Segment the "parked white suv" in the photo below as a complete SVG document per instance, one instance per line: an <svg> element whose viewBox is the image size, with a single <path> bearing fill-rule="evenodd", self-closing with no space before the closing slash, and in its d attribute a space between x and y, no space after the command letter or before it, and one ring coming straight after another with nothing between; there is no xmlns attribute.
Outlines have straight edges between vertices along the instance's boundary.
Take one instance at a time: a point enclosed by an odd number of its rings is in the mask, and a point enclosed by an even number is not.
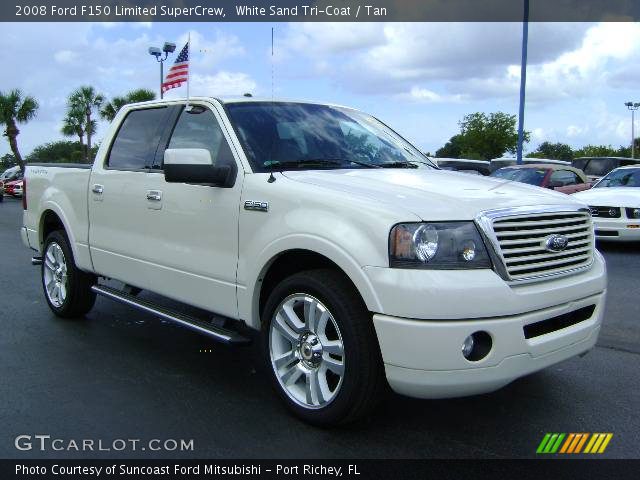
<svg viewBox="0 0 640 480"><path fill-rule="evenodd" d="M595 344L601 324L606 284L605 264L594 246L592 220L586 207L565 195L517 183L439 170L411 144L373 117L353 109L325 104L237 99L201 98L128 105L118 113L92 165L31 165L27 167L23 241L37 252L33 263L40 263L45 297L54 313L65 318L85 315L98 293L232 344L248 340L236 326L241 323L263 332L264 359L279 395L293 413L318 425L346 422L371 412L387 384L398 393L426 399L490 392L522 376L589 350ZM216 322L165 309L135 295L142 288L216 314ZM122 290L104 284L103 277L122 281Z"/></svg>

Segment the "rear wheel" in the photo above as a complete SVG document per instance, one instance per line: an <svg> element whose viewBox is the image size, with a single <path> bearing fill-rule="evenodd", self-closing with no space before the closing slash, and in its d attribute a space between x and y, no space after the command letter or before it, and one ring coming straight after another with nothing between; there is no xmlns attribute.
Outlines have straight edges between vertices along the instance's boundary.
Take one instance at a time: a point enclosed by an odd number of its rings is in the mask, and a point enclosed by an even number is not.
<svg viewBox="0 0 640 480"><path fill-rule="evenodd" d="M81 317L91 310L95 302L96 294L90 290L95 283L95 277L76 268L74 258L67 237L63 231L58 230L49 234L45 240L43 260L41 271L42 281L45 297L50 308L56 315L65 318L72 318Z"/></svg>
<svg viewBox="0 0 640 480"><path fill-rule="evenodd" d="M330 425L353 421L370 413L382 397L386 384L378 345L370 315L354 287L341 273L330 270L314 270L296 274L284 280L273 290L265 306L263 319L265 359L270 368L273 384L288 408L299 417L308 422L320 425Z"/></svg>

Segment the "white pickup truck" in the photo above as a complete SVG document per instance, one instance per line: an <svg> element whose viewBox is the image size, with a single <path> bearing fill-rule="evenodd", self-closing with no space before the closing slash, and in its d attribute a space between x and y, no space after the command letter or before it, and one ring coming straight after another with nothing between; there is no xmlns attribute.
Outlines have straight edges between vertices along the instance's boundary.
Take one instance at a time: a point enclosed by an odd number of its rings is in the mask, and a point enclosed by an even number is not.
<svg viewBox="0 0 640 480"><path fill-rule="evenodd" d="M277 391L292 412L313 424L332 424L350 421L369 413L389 385L397 393L422 398L445 398L494 391L513 380L592 349L597 339L603 314L606 285L605 263L595 248L592 222L588 208L565 195L518 183L440 170L427 157L379 120L351 108L317 103L206 98L131 104L120 110L100 147L93 165L30 164L26 170L23 242L37 252L32 262L40 265L45 298L56 316L84 317L100 294L232 344L247 342L247 327L262 331L264 361ZM137 295L142 289L207 312L207 318L187 315L177 307L171 311Z"/></svg>

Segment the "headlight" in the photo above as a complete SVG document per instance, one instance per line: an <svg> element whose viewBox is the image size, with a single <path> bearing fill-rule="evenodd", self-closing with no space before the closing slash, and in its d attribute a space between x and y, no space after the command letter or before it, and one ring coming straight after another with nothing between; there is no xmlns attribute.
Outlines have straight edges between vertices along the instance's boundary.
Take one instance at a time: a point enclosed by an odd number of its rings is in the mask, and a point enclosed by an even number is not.
<svg viewBox="0 0 640 480"><path fill-rule="evenodd" d="M468 269L481 268L491 268L491 262L485 246L474 222L438 222L436 223L413 223L399 224L393 227L390 234L389 248L390 266L396 268Z"/></svg>
<svg viewBox="0 0 640 480"><path fill-rule="evenodd" d="M627 217L631 219L640 219L640 208L627 208Z"/></svg>

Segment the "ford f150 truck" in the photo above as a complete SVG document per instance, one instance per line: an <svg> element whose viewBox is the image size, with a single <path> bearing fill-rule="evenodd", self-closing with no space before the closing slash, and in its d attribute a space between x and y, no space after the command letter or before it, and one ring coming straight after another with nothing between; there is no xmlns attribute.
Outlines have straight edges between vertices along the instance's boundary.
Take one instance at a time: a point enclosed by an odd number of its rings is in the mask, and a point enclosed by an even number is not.
<svg viewBox="0 0 640 480"><path fill-rule="evenodd" d="M422 398L456 397L494 391L518 378L592 349L599 333L606 290L605 264L594 246L594 232L588 208L565 195L519 183L443 171L384 123L359 111L335 105L253 99L220 99L208 97L127 105L116 115L92 165L29 164L26 171L22 241L36 252L32 262L40 265L45 299L59 317L81 317L89 312L99 294L230 343L244 343L249 338L262 338L265 364L278 393L291 411L312 424L334 424L353 420L370 412L389 385L397 393ZM198 317L160 306L162 296L207 313ZM261 336L248 335L248 327L263 331ZM141 289L157 294L139 298Z"/></svg>

